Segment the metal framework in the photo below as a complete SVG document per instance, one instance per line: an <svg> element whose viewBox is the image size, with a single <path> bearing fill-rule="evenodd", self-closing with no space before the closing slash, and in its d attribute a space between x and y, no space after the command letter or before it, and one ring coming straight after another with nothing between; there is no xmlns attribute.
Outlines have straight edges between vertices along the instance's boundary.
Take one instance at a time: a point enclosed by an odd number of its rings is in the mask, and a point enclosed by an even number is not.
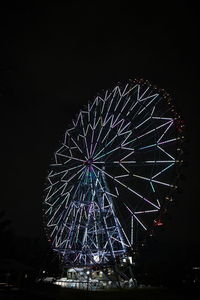
<svg viewBox="0 0 200 300"><path fill-rule="evenodd" d="M105 175L101 172L92 170L91 164L89 163L83 178L81 178L77 191L74 195L73 200L69 205L67 211L67 216L65 220L65 226L68 230L68 239L64 246L59 248L60 253L65 257L65 264L69 265L73 262L74 265L87 266L93 265L97 263L103 265L107 265L114 262L116 256L123 256L126 251L124 247L128 246L124 243L124 238L121 225L114 211L114 208L110 194L109 196L108 188L105 181Z"/></svg>
<svg viewBox="0 0 200 300"><path fill-rule="evenodd" d="M125 257L130 249L142 242L147 234L151 234L153 227L163 225L162 216L172 199L172 192L177 187L176 183L178 167L181 163L180 156L180 145L182 141L182 131L183 125L179 115L175 112L170 96L164 91L158 89L145 81L139 80L133 80L126 84L122 84L100 94L80 112L66 131L63 141L59 148L55 153L47 178L44 203L44 217L48 238L52 245L53 249L61 255L64 265L83 266L99 265L103 266L115 264L116 260Z"/></svg>

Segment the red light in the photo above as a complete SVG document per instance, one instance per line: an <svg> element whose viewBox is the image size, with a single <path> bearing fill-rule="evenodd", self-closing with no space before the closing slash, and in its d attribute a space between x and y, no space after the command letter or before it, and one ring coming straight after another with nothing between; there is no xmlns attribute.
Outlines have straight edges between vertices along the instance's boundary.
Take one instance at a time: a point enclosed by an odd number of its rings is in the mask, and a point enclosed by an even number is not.
<svg viewBox="0 0 200 300"><path fill-rule="evenodd" d="M159 218L158 220L154 220L154 226L163 226L164 224Z"/></svg>

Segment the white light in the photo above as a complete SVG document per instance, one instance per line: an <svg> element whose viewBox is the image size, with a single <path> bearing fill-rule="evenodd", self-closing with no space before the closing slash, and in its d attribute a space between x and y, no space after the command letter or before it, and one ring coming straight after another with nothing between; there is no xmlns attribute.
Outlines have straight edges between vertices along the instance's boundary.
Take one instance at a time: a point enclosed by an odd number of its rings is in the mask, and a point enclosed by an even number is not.
<svg viewBox="0 0 200 300"><path fill-rule="evenodd" d="M132 257L128 257L129 259L130 264L132 264Z"/></svg>
<svg viewBox="0 0 200 300"><path fill-rule="evenodd" d="M94 260L95 262L99 262L100 260L99 256L98 255L94 255Z"/></svg>

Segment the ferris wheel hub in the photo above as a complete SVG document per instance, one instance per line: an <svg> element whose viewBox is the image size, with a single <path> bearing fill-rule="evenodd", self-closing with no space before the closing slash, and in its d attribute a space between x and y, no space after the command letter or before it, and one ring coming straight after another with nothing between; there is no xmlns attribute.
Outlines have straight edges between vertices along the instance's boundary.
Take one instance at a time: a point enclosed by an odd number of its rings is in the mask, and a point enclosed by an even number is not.
<svg viewBox="0 0 200 300"><path fill-rule="evenodd" d="M93 160L94 159L90 158L84 162L84 165L90 167L93 165Z"/></svg>

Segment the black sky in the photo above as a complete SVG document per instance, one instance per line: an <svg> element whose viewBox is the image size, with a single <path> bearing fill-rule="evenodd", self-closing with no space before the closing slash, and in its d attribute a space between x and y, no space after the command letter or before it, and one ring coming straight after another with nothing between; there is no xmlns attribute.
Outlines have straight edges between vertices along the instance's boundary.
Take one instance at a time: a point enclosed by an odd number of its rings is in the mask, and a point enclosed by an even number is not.
<svg viewBox="0 0 200 300"><path fill-rule="evenodd" d="M198 149L199 129L199 100L197 96L199 83L198 64L198 23L197 7L177 1L149 5L132 1L132 7L129 2L121 1L109 6L106 2L68 1L64 4L57 1L40 4L28 0L26 5L18 2L14 6L10 4L1 4L0 17L1 46L0 51L1 127L1 170L2 178L1 209L5 209L7 217L11 220L13 229L18 235L35 236L42 234L41 206L45 176L52 153L56 148L68 124L75 113L101 90L111 87L119 81L125 81L131 78L142 77L169 91L175 99L176 104L187 124L187 134L189 141L185 146L190 154L187 158L189 166L183 170L187 180L182 183L183 193L177 195L177 206L171 210L172 218L162 236L163 240L188 244L199 243L200 220L199 215L200 206L199 191L199 153Z"/></svg>

